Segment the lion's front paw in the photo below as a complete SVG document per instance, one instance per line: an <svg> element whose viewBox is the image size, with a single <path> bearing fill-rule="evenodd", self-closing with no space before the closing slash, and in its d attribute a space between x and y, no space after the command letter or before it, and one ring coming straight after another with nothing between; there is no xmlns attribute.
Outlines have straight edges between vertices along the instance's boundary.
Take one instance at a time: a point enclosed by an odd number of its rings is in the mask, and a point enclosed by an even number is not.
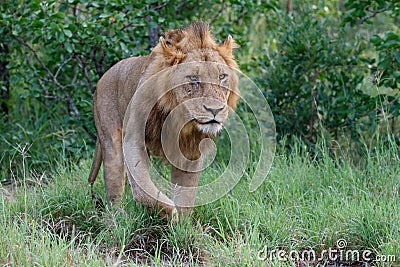
<svg viewBox="0 0 400 267"><path fill-rule="evenodd" d="M168 219L173 223L175 223L179 221L178 210L177 211L176 207L164 207L159 213L160 218L164 219Z"/></svg>
<svg viewBox="0 0 400 267"><path fill-rule="evenodd" d="M179 217L178 210L174 207L171 213L171 222L174 223L178 222L179 221Z"/></svg>

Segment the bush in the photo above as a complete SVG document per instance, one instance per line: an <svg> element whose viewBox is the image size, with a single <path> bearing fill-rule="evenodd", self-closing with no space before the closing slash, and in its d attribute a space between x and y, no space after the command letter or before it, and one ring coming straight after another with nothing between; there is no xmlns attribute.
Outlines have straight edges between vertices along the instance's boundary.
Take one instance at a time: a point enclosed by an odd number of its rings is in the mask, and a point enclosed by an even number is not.
<svg viewBox="0 0 400 267"><path fill-rule="evenodd" d="M339 25L337 17L324 15L307 6L292 16L283 16L279 18L280 24L275 34L269 35L275 41L276 49L260 55L257 62L262 68L264 75L257 79L257 83L264 88L276 121L277 131L280 137L288 136L291 141L295 137L300 137L309 144L314 145L321 136L329 142L360 143L371 138L389 120L398 116L398 100L395 93L388 94L384 86L397 88L398 82L393 77L397 75L398 67L395 63L397 50L380 51L380 58L384 57L382 53L394 53L394 59L381 59L375 66L374 49L378 50L386 44L375 35L371 39L374 47L365 38L354 33L355 29ZM385 69L383 74L388 79L375 83L368 78L378 69ZM399 133L394 128L390 127L384 134ZM385 37L396 39L392 34L386 32ZM394 42L390 42L390 47L394 46Z"/></svg>
<svg viewBox="0 0 400 267"><path fill-rule="evenodd" d="M163 1L143 0L134 2L125 0L101 1L76 0L72 1L47 1L5 0L0 6L0 111L3 115L0 127L0 176L10 178L17 169L22 170L23 158L28 156L33 159L29 169L48 169L60 154L75 160L88 156L91 150L84 149L86 145L93 146L96 137L92 116L92 96L98 79L108 68L120 59L134 55L147 54L157 41L163 30L181 26L195 20L202 19L211 23L214 34L219 40L231 33L242 48L236 54L243 72L256 80L267 96L276 120L278 137L287 136L292 140L299 136L309 144L315 144L321 134L328 140L359 142L361 136L365 139L371 139L381 129L387 129L398 136L400 61L398 28L394 21L399 14L399 4L394 1L344 1L344 7L339 0L303 1L246 1L202 1L198 3L187 1ZM375 33L365 37L360 34L371 31ZM377 24L372 26L363 25L372 21ZM381 15L381 21L375 21Z"/></svg>

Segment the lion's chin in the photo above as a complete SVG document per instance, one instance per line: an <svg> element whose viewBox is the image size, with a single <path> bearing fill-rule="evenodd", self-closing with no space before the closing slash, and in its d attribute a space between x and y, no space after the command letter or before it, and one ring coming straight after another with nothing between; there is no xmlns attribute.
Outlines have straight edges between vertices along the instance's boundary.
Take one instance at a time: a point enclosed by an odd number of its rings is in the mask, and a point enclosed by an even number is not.
<svg viewBox="0 0 400 267"><path fill-rule="evenodd" d="M220 123L214 122L216 123L196 123L198 130L208 135L215 136L222 130L222 126Z"/></svg>

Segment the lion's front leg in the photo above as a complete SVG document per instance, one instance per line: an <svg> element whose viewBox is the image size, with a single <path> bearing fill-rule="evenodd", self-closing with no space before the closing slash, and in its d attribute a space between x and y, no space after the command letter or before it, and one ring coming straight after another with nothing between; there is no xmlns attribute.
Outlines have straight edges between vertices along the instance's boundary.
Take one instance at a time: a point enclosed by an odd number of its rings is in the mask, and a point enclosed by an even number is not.
<svg viewBox="0 0 400 267"><path fill-rule="evenodd" d="M132 193L136 202L140 203L153 208L157 207L157 208L161 209L162 215L167 214L172 217L173 220L176 220L177 211L173 202L162 192L155 186L150 177L149 172L149 159L146 151L144 147L134 146L132 147L127 147L124 151L124 158L127 169L127 174L131 187Z"/></svg>
<svg viewBox="0 0 400 267"><path fill-rule="evenodd" d="M141 90L137 91L129 104L124 118L123 127L123 140L122 144L123 150L123 157L128 179L130 183L132 192L136 202L146 205L152 208L160 208L162 213L161 216L167 214L171 216L173 221L177 219L177 211L172 200L157 188L151 179L149 172L149 158L146 147L145 139L146 119L154 104L144 102L143 99L150 101L146 95L147 90Z"/></svg>
<svg viewBox="0 0 400 267"><path fill-rule="evenodd" d="M172 165L171 174L171 183L173 196L173 200L178 209L179 213L183 215L189 215L192 213L195 202L196 194L197 187L200 175L200 172L190 172L184 171L179 169Z"/></svg>

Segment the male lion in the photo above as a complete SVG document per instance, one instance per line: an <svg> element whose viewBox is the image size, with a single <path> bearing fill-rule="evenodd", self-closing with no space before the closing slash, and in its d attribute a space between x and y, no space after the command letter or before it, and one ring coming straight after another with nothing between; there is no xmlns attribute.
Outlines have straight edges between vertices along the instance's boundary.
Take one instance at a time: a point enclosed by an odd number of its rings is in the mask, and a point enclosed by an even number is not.
<svg viewBox="0 0 400 267"><path fill-rule="evenodd" d="M234 109L239 98L238 79L235 70L239 68L234 60L233 51L237 46L230 35L220 44L216 43L209 30L209 25L201 21L183 28L167 31L150 55L124 59L109 69L98 82L94 98L94 117L98 135L94 159L89 176L89 184L93 185L102 162L104 162L104 176L108 203L118 202L122 196L127 175L135 200L150 207L158 207L166 214L175 216L178 210L184 214L190 213L193 208L200 171L203 148L208 142L199 143L207 138L213 138L221 129L228 115L229 109ZM158 190L150 178L148 153L166 159L172 163L171 174L172 200Z"/></svg>

